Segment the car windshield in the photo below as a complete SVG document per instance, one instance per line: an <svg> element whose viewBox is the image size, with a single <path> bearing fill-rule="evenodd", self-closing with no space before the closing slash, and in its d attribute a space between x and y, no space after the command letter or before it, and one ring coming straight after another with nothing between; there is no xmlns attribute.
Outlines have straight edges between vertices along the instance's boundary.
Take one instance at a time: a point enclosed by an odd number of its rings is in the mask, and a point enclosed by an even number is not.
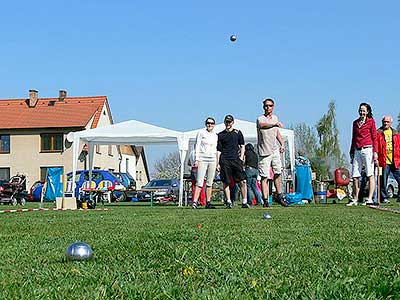
<svg viewBox="0 0 400 300"><path fill-rule="evenodd" d="M172 182L171 180L165 179L160 179L158 180L153 180L148 183L147 187L166 186L171 186Z"/></svg>

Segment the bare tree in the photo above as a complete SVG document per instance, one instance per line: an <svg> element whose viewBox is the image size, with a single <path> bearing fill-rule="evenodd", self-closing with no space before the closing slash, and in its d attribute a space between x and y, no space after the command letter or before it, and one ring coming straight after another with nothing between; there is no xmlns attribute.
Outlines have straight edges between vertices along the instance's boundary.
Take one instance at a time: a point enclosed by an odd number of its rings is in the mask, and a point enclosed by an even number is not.
<svg viewBox="0 0 400 300"><path fill-rule="evenodd" d="M399 131L400 133L400 112L397 117L398 124L397 125L397 131Z"/></svg>
<svg viewBox="0 0 400 300"><path fill-rule="evenodd" d="M155 171L153 175L153 177L157 179L166 178L179 178L180 174L180 156L178 151L177 151L169 153L155 163Z"/></svg>

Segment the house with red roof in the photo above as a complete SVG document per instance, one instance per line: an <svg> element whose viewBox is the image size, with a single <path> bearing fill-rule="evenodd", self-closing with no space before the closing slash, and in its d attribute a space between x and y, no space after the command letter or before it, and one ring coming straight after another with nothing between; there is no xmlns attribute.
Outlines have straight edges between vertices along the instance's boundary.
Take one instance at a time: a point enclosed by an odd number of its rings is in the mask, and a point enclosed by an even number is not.
<svg viewBox="0 0 400 300"><path fill-rule="evenodd" d="M64 167L64 175L72 170L72 143L67 140L67 133L114 124L107 96L101 96L69 97L66 90L60 90L57 98L39 98L37 90L30 90L28 99L0 99L0 179L7 179L18 173L26 174L28 180L27 186L40 179L44 180L48 167ZM121 155L120 146L108 145L95 145L94 168L120 172L121 164ZM88 165L85 144L79 145L82 150L78 164L78 169L85 169ZM137 161L137 157L132 153L132 161Z"/></svg>

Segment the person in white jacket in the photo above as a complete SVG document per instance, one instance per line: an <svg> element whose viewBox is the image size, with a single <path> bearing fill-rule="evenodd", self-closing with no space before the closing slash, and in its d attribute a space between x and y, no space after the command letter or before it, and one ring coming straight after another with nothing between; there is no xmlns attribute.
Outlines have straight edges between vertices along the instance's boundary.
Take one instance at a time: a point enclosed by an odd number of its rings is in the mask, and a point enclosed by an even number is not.
<svg viewBox="0 0 400 300"><path fill-rule="evenodd" d="M217 144L218 138L217 134L213 131L215 126L215 119L211 117L208 117L205 122L205 129L200 130L197 135L196 139L195 152L195 161L194 165L198 167L196 187L192 204L192 208L196 209L198 206L198 200L201 189L203 186L205 177L207 177L206 182L206 203L205 208L207 209L216 208L211 204L212 188L213 182L214 180L217 162Z"/></svg>

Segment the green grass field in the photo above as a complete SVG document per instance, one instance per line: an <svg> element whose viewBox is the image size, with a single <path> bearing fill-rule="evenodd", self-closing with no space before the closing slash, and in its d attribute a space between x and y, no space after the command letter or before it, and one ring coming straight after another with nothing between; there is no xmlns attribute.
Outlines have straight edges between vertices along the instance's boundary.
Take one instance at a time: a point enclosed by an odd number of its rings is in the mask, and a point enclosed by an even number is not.
<svg viewBox="0 0 400 300"><path fill-rule="evenodd" d="M0 299L400 299L400 214L375 210L367 207L346 207L342 204L313 205L284 208L275 205L270 209L257 208L248 210L237 208L228 211L221 206L214 210L182 208L167 206L149 207L148 203L142 204L121 203L107 206L110 211L46 211L0 214ZM84 241L91 245L95 255L93 261L81 262L69 262L65 260L65 249L74 241ZM262 217L266 210L273 216L265 221ZM388 207L400 209L400 205L396 203ZM0 209L12 208L1 205Z"/></svg>

